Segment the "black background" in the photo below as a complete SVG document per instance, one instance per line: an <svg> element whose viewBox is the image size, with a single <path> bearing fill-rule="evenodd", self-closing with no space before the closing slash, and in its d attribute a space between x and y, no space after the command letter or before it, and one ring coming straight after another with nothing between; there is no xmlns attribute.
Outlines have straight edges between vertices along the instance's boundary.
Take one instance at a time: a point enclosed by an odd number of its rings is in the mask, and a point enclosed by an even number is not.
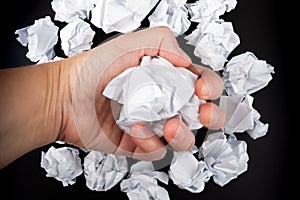
<svg viewBox="0 0 300 200"><path fill-rule="evenodd" d="M292 188L287 180L295 174L290 168L289 163L288 147L290 144L291 128L289 108L291 104L288 100L291 96L288 92L288 73L293 73L289 53L288 45L293 39L291 35L286 34L290 28L287 24L289 10L284 2L280 2L269 0L239 0L236 8L222 17L227 21L231 21L242 43L233 51L229 58L246 51L251 51L260 59L265 60L275 68L273 79L268 86L254 94L254 107L262 114L261 121L270 123L268 134L264 137L256 140L251 139L248 135L239 135L240 139L246 140L248 144L248 153L250 158L247 171L223 187L218 186L211 180L207 183L203 192L195 194L180 189L170 181L168 186L163 186L168 190L170 199L229 199L233 200L238 199L248 200L259 199L269 200L285 198L292 190L284 190L285 187ZM52 178L46 177L46 172L40 166L41 151L47 151L52 144L28 153L0 171L0 195L5 196L9 199L31 199L35 198L46 199L50 198L61 199L65 197L70 198L84 197L84 199L106 199L110 198L127 199L126 193L120 191L119 184L107 192L101 192L91 191L86 187L84 177L79 175L75 184L71 186L63 187L62 183ZM1 8L1 43L0 47L1 51L0 68L17 67L32 64L26 57L27 49L16 40L15 30L34 24L34 20L50 15L53 20L54 14L51 8L51 0L29 0L27 1L7 1L6 6ZM95 45L106 38L105 34L98 30L94 41ZM55 48L57 54L63 56L58 44ZM64 23L54 22L62 28ZM144 26L149 25L145 19Z"/></svg>

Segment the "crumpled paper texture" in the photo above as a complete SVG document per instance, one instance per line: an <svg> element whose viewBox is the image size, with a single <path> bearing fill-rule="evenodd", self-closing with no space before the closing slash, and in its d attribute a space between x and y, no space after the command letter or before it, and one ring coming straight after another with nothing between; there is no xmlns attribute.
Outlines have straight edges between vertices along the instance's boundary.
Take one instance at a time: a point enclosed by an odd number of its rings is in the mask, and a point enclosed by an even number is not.
<svg viewBox="0 0 300 200"><path fill-rule="evenodd" d="M26 55L27 59L28 58L33 62L37 62L42 59L45 60L50 61L55 55L55 53L53 49L54 45L57 43L58 39L58 34L59 28L52 22L50 17L46 15L46 17L36 20L35 20L34 24L24 28L16 30L14 33L20 35L17 39L23 46L27 46L28 48L28 52Z"/></svg>
<svg viewBox="0 0 300 200"><path fill-rule="evenodd" d="M70 57L82 52L90 49L93 43L93 40L95 33L92 29L88 23L78 18L73 21L69 23L63 28L62 28L60 32L61 44L62 49L67 57Z"/></svg>
<svg viewBox="0 0 300 200"><path fill-rule="evenodd" d="M128 171L128 164L125 156L119 155L108 154L96 151L90 151L84 159L84 164L83 162L84 170L84 175L86 180L86 184L89 189L97 191L107 191L113 187L123 179L126 175Z"/></svg>
<svg viewBox="0 0 300 200"><path fill-rule="evenodd" d="M238 35L234 31L233 26L231 22L225 22L221 20L219 21L207 22L199 23L196 29L189 35L184 38L189 41L187 43L195 46L194 54L201 59L202 63L209 66L214 71L222 70L225 66L225 62L227 62L227 58L232 51L240 44L240 40Z"/></svg>
<svg viewBox="0 0 300 200"><path fill-rule="evenodd" d="M242 95L251 94L265 87L269 82L272 78L272 74L274 73L274 68L264 60L260 60L251 52L246 52L232 58L227 64L223 72L222 77L224 81L225 90L229 96L234 95Z"/></svg>
<svg viewBox="0 0 300 200"><path fill-rule="evenodd" d="M77 177L83 173L82 167L81 160L79 156L78 157L79 153L78 149L67 147L56 148L52 146L52 147L49 148L47 152L42 152L41 161L41 167L44 168L47 173L46 176L48 177L52 177L62 182L63 186L73 185L76 181L76 177Z"/></svg>
<svg viewBox="0 0 300 200"><path fill-rule="evenodd" d="M226 115L226 121L223 127L224 132L228 134L241 133L247 131L250 136L254 139L264 136L268 130L268 124L263 124L260 120L260 115L257 110L254 109L252 105L254 100L254 98L249 95L235 95L231 96L220 96L220 108L225 111Z"/></svg>
<svg viewBox="0 0 300 200"><path fill-rule="evenodd" d="M185 152L174 152L174 156L171 163L169 171L169 175L175 185L177 185L179 188L187 190L193 193L198 193L202 192L205 186L205 183L208 182L213 173L212 173L206 168L206 164L203 160L198 161L196 157L193 155L194 151L190 152L191 151L187 151Z"/></svg>
<svg viewBox="0 0 300 200"><path fill-rule="evenodd" d="M53 0L51 4L52 8L55 13L54 20L68 23L61 29L60 36L62 48L67 58L90 48L93 35L86 23L92 24L106 33L117 32L125 33L133 31L140 27L142 21L157 4L154 12L147 18L151 26L166 26L170 28L176 37L184 33L190 28L191 21L198 23L197 28L189 35L185 37L191 45L195 46L194 54L201 58L202 64L207 65L216 71L223 70L223 78L227 95L220 98L220 106L227 113L227 120L221 132L209 134L200 148L198 158L194 157L195 151L183 152L175 152L169 171L169 177L166 173L155 171L152 163L141 161L133 165L127 178L123 179L127 173L127 163L124 157L96 152L86 149L82 149L87 155L84 161L84 169L87 186L92 190L101 191L109 190L121 180L121 190L127 193L129 199L169 199L168 192L162 187L158 186L158 180L167 184L170 177L179 188L195 193L203 191L206 182L212 177L217 184L223 186L247 170L248 155L246 151L248 145L243 141L237 140L235 133L247 132L254 139L264 136L267 132L269 126L260 122L260 114L252 107L253 99L250 95L265 87L272 78L273 67L264 61L257 59L253 53L249 52L235 56L228 63L226 59L239 43L239 38L234 32L232 22L226 22L219 17L235 8L237 4L237 0L200 0L188 4L185 0L116 0ZM162 137L162 128L167 120L174 117L179 118L193 131L202 127L198 119L198 112L199 104L204 103L194 95L194 84L197 77L188 70L181 68L176 68L167 61L159 57L144 57L140 65L126 70L112 81L104 93L107 97L123 106L116 119L119 126L129 134L132 123L142 122ZM16 31L19 36L17 40L24 46L28 46L28 51L26 55L31 61L41 63L59 59L55 54L53 48L58 40L58 27L47 17L38 20L32 25ZM76 177L82 174L82 164L78 155L78 150L68 147L57 149L51 147L46 153L42 152L41 166L46 170L47 176L53 177L62 182L64 186L74 184Z"/></svg>
<svg viewBox="0 0 300 200"><path fill-rule="evenodd" d="M89 11L93 8L93 3L92 5L93 0L53 0L51 3L52 8L55 13L54 19L58 21L65 22L69 23L77 19L84 19L88 18L89 15Z"/></svg>
<svg viewBox="0 0 300 200"><path fill-rule="evenodd" d="M91 10L91 23L97 27L102 29L106 33L110 33L115 31L123 33L131 32L140 27L142 21L152 9L156 4L159 0L142 0L144 1L136 0L94 0L94 6Z"/></svg>
<svg viewBox="0 0 300 200"><path fill-rule="evenodd" d="M199 150L199 158L203 158L209 171L213 173L212 177L215 183L221 186L223 186L228 183L247 170L249 157L247 153L247 146L246 141L238 140L232 135L227 138L223 132L215 132L217 133L212 133L208 135L206 139L203 143Z"/></svg>
<svg viewBox="0 0 300 200"><path fill-rule="evenodd" d="M169 200L169 195L166 189L158 185L158 180L165 184L168 184L169 178L167 174L163 172L155 171L152 162L140 161L132 165L130 172L127 178L122 180L121 184L120 182L121 191L126 192L129 199L132 200L142 199L145 200Z"/></svg>
<svg viewBox="0 0 300 200"><path fill-rule="evenodd" d="M188 10L186 6L185 7L186 1L187 0L161 0L154 12L150 15L148 19L150 23L150 27L161 26L166 26L170 28L174 34L176 36L180 35L186 32L190 26L191 24L190 20L188 18Z"/></svg>
<svg viewBox="0 0 300 200"><path fill-rule="evenodd" d="M194 93L194 86L197 79L197 76L185 68L175 67L168 61L160 57L155 57L145 56L142 61L139 67L129 68L115 78L108 84L103 93L105 96L121 104L121 110L116 122L126 133L130 133L130 126L138 122L146 124L150 128L159 136L163 135L162 130L166 120L175 117L181 118L183 122L185 122L189 128L196 129L201 128L203 125L199 122L198 113L200 103L205 102L200 100Z"/></svg>
<svg viewBox="0 0 300 200"><path fill-rule="evenodd" d="M193 3L188 3L187 6L191 17L190 19L191 21L200 23L205 21L209 22L219 20L221 15L222 15L226 12L229 12L235 8L237 4L237 0L199 0Z"/></svg>

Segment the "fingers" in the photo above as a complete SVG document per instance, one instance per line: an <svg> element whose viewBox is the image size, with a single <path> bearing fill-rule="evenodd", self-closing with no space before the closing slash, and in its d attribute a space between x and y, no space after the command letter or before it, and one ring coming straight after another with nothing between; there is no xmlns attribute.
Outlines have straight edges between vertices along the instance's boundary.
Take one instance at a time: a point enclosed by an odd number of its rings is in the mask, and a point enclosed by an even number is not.
<svg viewBox="0 0 300 200"><path fill-rule="evenodd" d="M137 39L140 38L144 47L144 55L152 55L150 56L158 55L170 61L173 65L183 67L188 67L190 66L192 62L190 57L180 48L174 35L170 29L168 27L164 26L160 26L158 27L149 28L138 32L133 36ZM141 47L141 44L139 44L139 47ZM147 40L144 39L147 38Z"/></svg>
<svg viewBox="0 0 300 200"><path fill-rule="evenodd" d="M93 50L93 53L90 53L88 59L91 63L91 65L100 72L94 74L104 74L101 78L101 83L99 87L99 91L102 92L107 84L115 77L128 68L140 65L142 56L160 56L166 59L175 66L184 67L189 67L193 61L183 51L179 46L174 35L168 27L154 27L153 28L149 28L135 32L125 34L104 43ZM101 57L101 64L99 64L99 55L103 55Z"/></svg>
<svg viewBox="0 0 300 200"><path fill-rule="evenodd" d="M171 30L167 27L158 27L152 30L158 32L157 34L163 35L163 39L160 46L159 53L160 56L165 58L170 61L173 65L180 67L188 67L192 64L192 60L191 59L179 46Z"/></svg>
<svg viewBox="0 0 300 200"><path fill-rule="evenodd" d="M216 105L212 103L205 103L200 105L199 114L199 119L202 124L206 127L210 129L215 130L219 129L223 126L225 122L226 116L225 112L219 107Z"/></svg>
<svg viewBox="0 0 300 200"><path fill-rule="evenodd" d="M216 99L220 97L224 89L224 85L223 81L219 75L215 72L206 67L201 66L196 64L194 64L188 69L201 77L196 82L195 88L195 92L197 96L201 99L206 100L212 100ZM210 129L215 130L220 129L224 125L226 116L225 112L220 108L216 105L212 103L205 103L200 105L199 114L199 119L202 124L206 127Z"/></svg>
<svg viewBox="0 0 300 200"><path fill-rule="evenodd" d="M118 49L114 49L113 54L116 53L120 56L124 55L124 51L127 53L124 60L120 64L128 68L129 67L135 66L140 63L140 58L144 56L156 56L158 55L170 61L173 65L183 67L189 67L192 62L189 56L180 48L174 35L171 30L167 27L159 26L161 27L157 27L149 28L135 32L129 33L117 38L112 41L112 46L118 46ZM132 59L128 59L129 56Z"/></svg>
<svg viewBox="0 0 300 200"><path fill-rule="evenodd" d="M118 148L115 153L125 155L131 156L136 159L149 161L158 160L162 159L166 153L166 148L165 144L161 141L157 135L151 131L145 126L140 124L134 124L131 128L130 136L125 133L120 143ZM194 135L185 124L178 119L170 119L165 125L163 130L166 141L177 151L186 151L190 149L194 146L195 141L195 137ZM209 129L216 130L221 128L225 122L225 112L213 103L208 102L200 105L199 114L199 119L202 124Z"/></svg>
<svg viewBox="0 0 300 200"><path fill-rule="evenodd" d="M130 135L132 140L136 145L137 146L133 152L132 158L143 160L149 161L158 160L163 158L167 152L165 144L161 141L157 135L149 130L146 126L140 124L136 124L131 127Z"/></svg>
<svg viewBox="0 0 300 200"><path fill-rule="evenodd" d="M191 64L191 60L188 56L183 50L178 47L176 52L174 51L170 51L166 50L169 48L164 49L164 47L163 46L160 50L159 55L164 58L171 62L174 66L181 67L185 67L185 68L190 66Z"/></svg>
<svg viewBox="0 0 300 200"><path fill-rule="evenodd" d="M200 77L197 81L196 83L195 90L196 95L201 99L206 100L212 100L216 99L220 97L224 89L224 85L223 81L219 75L215 72L205 67L199 65L193 64L193 66L189 69L193 72L199 75Z"/></svg>
<svg viewBox="0 0 300 200"><path fill-rule="evenodd" d="M183 123L178 119L171 119L165 124L163 132L164 132L164 137L169 144L177 151L184 151L188 150L192 148L195 142L195 137L193 133L188 129L184 123Z"/></svg>
<svg viewBox="0 0 300 200"><path fill-rule="evenodd" d="M122 133L122 136L117 146L117 147L113 153L117 155L125 155L131 157L136 148L136 144L132 141L132 137L128 134L124 133Z"/></svg>

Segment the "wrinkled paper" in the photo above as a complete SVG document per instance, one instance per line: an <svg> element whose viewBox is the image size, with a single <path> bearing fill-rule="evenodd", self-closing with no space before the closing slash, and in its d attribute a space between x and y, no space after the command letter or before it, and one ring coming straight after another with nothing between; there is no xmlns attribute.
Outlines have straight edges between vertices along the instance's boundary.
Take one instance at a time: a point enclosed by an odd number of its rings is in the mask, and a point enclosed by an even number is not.
<svg viewBox="0 0 300 200"><path fill-rule="evenodd" d="M95 151L90 151L84 159L84 175L86 180L86 184L89 189L97 191L106 191L110 189L118 183L124 178L128 171L128 166L127 161L125 156L120 155L106 154L101 152Z"/></svg>
<svg viewBox="0 0 300 200"><path fill-rule="evenodd" d="M145 124L157 134L161 136L163 135L162 130L166 120L175 117L180 117L183 122L191 129L200 129L203 125L199 122L198 113L200 103L205 101L199 100L194 93L194 86L197 79L197 76L185 68L175 67L168 61L160 57L155 57L145 56L142 61L139 67L133 67L126 70L118 76L116 77L108 84L103 93L107 97L119 103L122 107L116 122L125 132L130 133L130 127L135 123L140 122Z"/></svg>
<svg viewBox="0 0 300 200"><path fill-rule="evenodd" d="M52 9L54 10L55 14L54 19L58 21L65 22L69 23L79 18L84 19L88 18L89 14L89 12L92 8L92 0L53 0L51 3Z"/></svg>
<svg viewBox="0 0 300 200"><path fill-rule="evenodd" d="M20 36L16 39L24 46L28 46L28 52L26 55L27 59L28 58L33 62L37 62L42 59L48 61L52 60L52 59L55 55L53 48L56 43L57 43L58 39L58 32L59 28L52 22L50 16L45 16L47 17L36 20L35 21L33 25L20 29L19 29L14 32Z"/></svg>
<svg viewBox="0 0 300 200"><path fill-rule="evenodd" d="M206 181L207 183L212 175L212 173L206 168L206 164L203 160L198 161L194 155L195 151L188 151L184 152L174 152L174 156L171 163L169 171L169 175L175 185L182 189L185 189L193 193L199 193L203 191Z"/></svg>
<svg viewBox="0 0 300 200"><path fill-rule="evenodd" d="M70 57L77 54L90 49L93 43L93 40L95 33L92 29L88 23L80 19L76 19L68 24L63 28L62 28L60 32L61 44L62 49L64 52L66 56Z"/></svg>
<svg viewBox="0 0 300 200"><path fill-rule="evenodd" d="M102 29L105 33L109 33L115 31L123 33L131 32L140 27L142 21L152 9L156 4L159 0L142 0L144 1L136 0L94 0L94 6L91 11L91 23L97 27Z"/></svg>
<svg viewBox="0 0 300 200"><path fill-rule="evenodd" d="M265 87L269 82L272 78L272 73L274 73L274 68L265 61L264 60L260 60L251 52L245 52L245 53L238 55L234 57L229 61L224 69L222 76L224 82L224 86L226 91L228 95L242 95L251 94Z"/></svg>
<svg viewBox="0 0 300 200"><path fill-rule="evenodd" d="M139 161L132 165L130 172L127 178L122 180L120 184L121 191L126 192L129 199L132 200L142 199L145 200L169 200L169 195L166 189L158 185L158 181L168 185L169 178L167 174L163 172L155 171L152 162Z"/></svg>
<svg viewBox="0 0 300 200"><path fill-rule="evenodd" d="M204 142L200 148L199 153L199 158L203 158L204 162L205 162L208 169L213 175L212 176L215 183L221 186L223 186L228 183L247 170L248 165L247 163L249 159L247 152L247 146L246 141L238 140L232 135L227 138L223 132L213 133L209 134Z"/></svg>
<svg viewBox="0 0 300 200"><path fill-rule="evenodd" d="M223 127L224 132L230 134L237 133L241 133L247 131L250 136L254 139L264 136L268 130L268 124L264 124L259 121L260 115L257 110L254 109L252 105L254 100L254 98L249 95L243 96L245 95L236 95L232 96L220 96L220 108L225 111L226 115L226 121Z"/></svg>
<svg viewBox="0 0 300 200"><path fill-rule="evenodd" d="M227 58L240 42L238 35L234 32L232 22L226 22L220 18L225 12L229 12L236 7L237 0L199 0L193 3L186 3L186 0L116 0L53 0L51 4L52 8L55 13L54 20L68 23L60 30L61 47L67 57L74 55L91 48L93 38L95 34L89 25L90 23L108 33L115 31L125 33L133 31L140 27L142 21L153 9L157 5L154 11L149 17L150 27L159 26L166 26L170 28L176 37L184 33L189 29L192 21L198 23L197 28L189 35L185 37L190 45L195 46L194 54L200 58L203 64L207 65L215 71L224 69L222 76L226 91L229 96L220 96L220 106L226 113L226 122L221 132L209 133L205 139L200 149L184 152L175 152L168 173L160 172L155 170L152 162L140 161L132 165L129 174L126 157L103 153L86 149L81 149L87 154L82 165L78 149L67 147L58 148L50 147L46 153L42 151L41 167L45 169L47 177L53 177L62 182L64 186L71 185L75 183L77 177L84 171L87 187L92 190L99 191L107 191L120 182L121 191L126 192L130 200L137 199L155 199L168 200L169 196L167 190L158 185L158 180L167 185L169 176L175 185L182 189L195 193L201 192L211 177L218 185L223 186L247 170L248 155L246 142L237 139L234 134L246 131L254 139L264 136L268 130L268 124L260 123L260 115L252 106L254 98L249 95L266 86L272 78L273 67L264 61L257 59L253 53L249 52L233 57L224 68ZM194 87L197 76L184 68L176 67L166 60L160 57L145 56L142 60L140 66L129 68L111 81L104 91L104 95L121 105L120 113L113 113L117 123L128 134L133 123L140 122L144 123L161 137L164 123L171 118L180 118L193 131L203 127L198 118L199 104L206 102L198 99L194 92ZM33 25L15 31L20 36L16 39L24 46L28 46L28 51L26 55L31 61L41 63L63 58L56 57L53 48L57 44L59 28L52 22L50 16L35 21ZM194 154L199 150L197 159Z"/></svg>
<svg viewBox="0 0 300 200"><path fill-rule="evenodd" d="M226 12L229 12L235 8L237 4L237 0L199 0L195 2L187 4L188 10L191 17L190 19L191 21L200 23L206 21L206 22L217 21L219 20L221 15L222 15Z"/></svg>
<svg viewBox="0 0 300 200"><path fill-rule="evenodd" d="M46 176L48 177L52 177L62 182L63 186L73 185L76 181L76 177L82 174L83 170L82 169L81 160L79 156L78 157L79 153L78 149L67 147L56 148L52 146L53 147L50 147L46 153L42 151L41 162L41 167L44 168L47 173Z"/></svg>
<svg viewBox="0 0 300 200"><path fill-rule="evenodd" d="M161 0L160 2L153 13L148 17L148 19L150 23L150 27L162 26L166 26L170 28L176 37L177 36L187 31L191 24L191 23L188 18L188 10L185 6L186 0Z"/></svg>
<svg viewBox="0 0 300 200"><path fill-rule="evenodd" d="M231 22L217 21L207 22L199 23L196 29L189 35L184 38L188 40L188 44L195 46L194 54L201 59L202 63L211 67L215 71L224 69L225 62L227 62L227 58L232 51L240 44L240 40L237 34L234 32L233 27Z"/></svg>

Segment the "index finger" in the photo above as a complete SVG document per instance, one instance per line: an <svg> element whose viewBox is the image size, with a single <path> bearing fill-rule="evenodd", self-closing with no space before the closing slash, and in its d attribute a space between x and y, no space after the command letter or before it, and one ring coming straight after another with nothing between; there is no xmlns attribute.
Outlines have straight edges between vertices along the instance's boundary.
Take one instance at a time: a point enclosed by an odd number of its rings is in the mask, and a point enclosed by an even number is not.
<svg viewBox="0 0 300 200"><path fill-rule="evenodd" d="M199 77L195 85L195 92L197 96L201 99L206 100L213 100L218 98L221 96L224 89L224 83L222 79L217 73L206 67L195 64L192 64L188 69L199 76Z"/></svg>

